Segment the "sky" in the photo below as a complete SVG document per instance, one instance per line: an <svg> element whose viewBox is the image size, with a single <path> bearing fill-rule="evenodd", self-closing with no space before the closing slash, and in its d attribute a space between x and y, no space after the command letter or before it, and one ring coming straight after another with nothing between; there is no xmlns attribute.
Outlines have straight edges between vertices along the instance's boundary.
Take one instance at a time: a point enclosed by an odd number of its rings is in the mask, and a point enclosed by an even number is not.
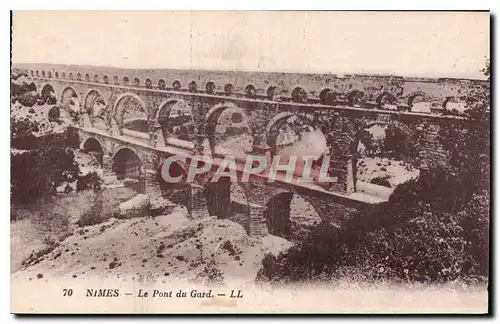
<svg viewBox="0 0 500 324"><path fill-rule="evenodd" d="M345 73L390 74L406 76L484 78L481 72L490 51L490 13L468 12L310 12L304 11L266 12L182 12L82 11L78 12L58 11L14 11L13 16L13 63L50 63L109 66L128 68L178 68L345 74Z"/></svg>

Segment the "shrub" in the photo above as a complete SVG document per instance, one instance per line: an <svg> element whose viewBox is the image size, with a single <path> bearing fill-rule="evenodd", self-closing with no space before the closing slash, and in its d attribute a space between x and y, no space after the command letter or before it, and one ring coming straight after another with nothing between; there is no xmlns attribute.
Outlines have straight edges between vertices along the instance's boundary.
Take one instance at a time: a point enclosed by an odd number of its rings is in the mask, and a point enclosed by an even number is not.
<svg viewBox="0 0 500 324"><path fill-rule="evenodd" d="M48 113L48 120L51 122L58 122L60 119L60 108L58 107L54 107L50 109Z"/></svg>
<svg viewBox="0 0 500 324"><path fill-rule="evenodd" d="M224 276L221 270L219 269L218 268L216 263L215 263L212 259L196 277L196 280L200 281L204 284L207 285L219 285L224 284Z"/></svg>
<svg viewBox="0 0 500 324"><path fill-rule="evenodd" d="M26 203L35 199L56 194L56 188L62 184L68 182L77 177L79 171L78 167L74 161L74 156L72 151L59 147L43 147L19 154L11 155L11 196L13 202Z"/></svg>
<svg viewBox="0 0 500 324"><path fill-rule="evenodd" d="M78 176L77 185L77 190L79 191L88 189L99 190L100 190L103 183L103 181L98 175L96 172L89 172L89 173L83 176Z"/></svg>
<svg viewBox="0 0 500 324"><path fill-rule="evenodd" d="M90 225L94 225L102 222L103 220L102 213L104 212L102 196L97 194L95 200L90 209L84 212L81 216L77 223L78 226L82 227Z"/></svg>
<svg viewBox="0 0 500 324"><path fill-rule="evenodd" d="M320 276L332 276L336 270L345 263L343 258L347 255L345 249L346 247L343 241L341 230L331 225L325 224L313 228L305 240L301 241L300 245L291 247L287 252L279 255L278 258L268 253L264 258L262 264L262 268L259 272L257 279L283 283L301 281L306 281L316 279Z"/></svg>
<svg viewBox="0 0 500 324"><path fill-rule="evenodd" d="M355 213L344 222L342 229L324 225L311 231L310 235L299 245L276 257L269 255L264 258L258 279L274 282L293 282L338 277L344 273L344 269L356 269L365 281L385 279L400 281L425 282L444 282L457 279L486 276L488 267L488 251L489 195L487 191L475 195L464 205L463 197L455 196L457 179L439 170L435 170L397 187L388 202L380 204L371 209Z"/></svg>
<svg viewBox="0 0 500 324"><path fill-rule="evenodd" d="M114 189L90 190L77 191L73 195L73 197L70 196L66 197L67 201L64 205L77 205L80 212L77 225L81 226L94 225L105 221L112 217L119 218L119 207L120 203L133 197L138 193L128 188L116 188Z"/></svg>
<svg viewBox="0 0 500 324"><path fill-rule="evenodd" d="M241 252L231 241L227 240L222 244L221 248L229 253L229 255L233 256L237 254L240 254Z"/></svg>
<svg viewBox="0 0 500 324"><path fill-rule="evenodd" d="M382 186L391 188L392 187L387 177L376 177L371 180L370 183Z"/></svg>
<svg viewBox="0 0 500 324"><path fill-rule="evenodd" d="M33 122L26 118L20 120L16 120L13 118L11 118L11 147L19 149L30 149L35 148L33 144L38 140L33 134L33 132L38 132L39 128L37 124Z"/></svg>

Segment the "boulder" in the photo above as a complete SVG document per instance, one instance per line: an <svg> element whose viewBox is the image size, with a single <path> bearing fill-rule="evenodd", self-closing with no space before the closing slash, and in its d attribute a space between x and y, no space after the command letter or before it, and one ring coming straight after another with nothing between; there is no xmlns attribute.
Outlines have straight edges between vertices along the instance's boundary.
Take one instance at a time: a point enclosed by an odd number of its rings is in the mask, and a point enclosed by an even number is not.
<svg viewBox="0 0 500 324"><path fill-rule="evenodd" d="M150 196L143 194L139 194L124 202L119 205L119 218L125 218L140 217L147 216L151 214L150 209L151 211Z"/></svg>

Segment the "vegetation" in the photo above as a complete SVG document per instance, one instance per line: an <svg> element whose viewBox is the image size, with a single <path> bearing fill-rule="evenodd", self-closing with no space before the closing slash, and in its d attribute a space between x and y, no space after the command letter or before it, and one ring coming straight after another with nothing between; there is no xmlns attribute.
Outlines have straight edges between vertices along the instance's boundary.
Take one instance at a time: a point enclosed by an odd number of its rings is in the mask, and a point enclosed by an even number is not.
<svg viewBox="0 0 500 324"><path fill-rule="evenodd" d="M78 177L76 188L80 191L81 190L91 189L96 190L100 190L103 183L103 181L98 175L96 172L90 172L86 175Z"/></svg>
<svg viewBox="0 0 500 324"><path fill-rule="evenodd" d="M13 204L26 204L38 199L54 196L57 192L57 188L65 184L64 192L68 193L74 190L69 184L77 181L77 190L96 189L100 188L101 182L96 173L81 176L72 148L78 147L79 140L77 135L67 129L61 132L55 132L54 127L60 124L57 113L49 114L49 121L37 121L29 117L37 115L34 109L25 118L17 118L15 111L11 117L11 148L22 151L11 154L11 198ZM26 93L22 89L12 94Z"/></svg>
<svg viewBox="0 0 500 324"><path fill-rule="evenodd" d="M376 177L371 180L370 183L390 188L392 187L390 181L389 183L388 178L387 176L385 177Z"/></svg>
<svg viewBox="0 0 500 324"><path fill-rule="evenodd" d="M73 151L60 147L47 147L36 148L30 151L19 154L11 155L11 195L13 203L27 203L32 200L56 194L56 188L66 182L73 182L78 176L79 171L74 159Z"/></svg>
<svg viewBox="0 0 500 324"><path fill-rule="evenodd" d="M315 280L322 277L333 278L347 275L366 281L385 279L408 282L443 282L460 279L470 281L485 280L488 275L488 257L490 192L490 118L489 88L478 88L471 96L463 119L453 119L442 122L440 136L443 146L452 154L447 166L422 172L418 179L411 180L397 187L388 202L380 204L371 210L356 213L346 220L341 229L323 225L312 231L304 242L277 257L268 254L264 259L258 279L274 282L286 282ZM400 133L389 134L392 151L407 151Z"/></svg>

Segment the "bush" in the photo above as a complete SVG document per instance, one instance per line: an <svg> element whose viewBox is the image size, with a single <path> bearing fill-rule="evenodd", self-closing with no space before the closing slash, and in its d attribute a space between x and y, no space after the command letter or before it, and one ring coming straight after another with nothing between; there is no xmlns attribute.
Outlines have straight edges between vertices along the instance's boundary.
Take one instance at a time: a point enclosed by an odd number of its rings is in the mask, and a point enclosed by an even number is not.
<svg viewBox="0 0 500 324"><path fill-rule="evenodd" d="M345 264L346 248L343 239L341 230L331 225L322 224L313 228L305 240L300 243L300 245L291 247L286 253L281 254L277 257L267 253L262 262L262 267L256 279L282 283L313 280L322 277L332 276L339 267Z"/></svg>
<svg viewBox="0 0 500 324"><path fill-rule="evenodd" d="M77 223L80 226L94 225L108 220L109 218L114 217L118 218L120 211L119 207L121 202L128 200L137 195L137 192L129 188L117 188L113 189L91 190L76 191L73 197L67 197L66 205L79 205L80 214ZM75 198L73 202L68 201L72 198Z"/></svg>
<svg viewBox="0 0 500 324"><path fill-rule="evenodd" d="M196 277L196 280L201 282L206 285L219 285L224 284L224 276L221 270L219 269L218 268L216 263L215 263L212 259Z"/></svg>
<svg viewBox="0 0 500 324"><path fill-rule="evenodd" d="M96 172L89 172L89 173L83 176L79 176L77 182L77 190L79 191L88 189L99 190L100 190L103 183L103 181L98 175Z"/></svg>
<svg viewBox="0 0 500 324"><path fill-rule="evenodd" d="M398 159L403 158L407 158L412 159L419 155L416 149L416 144L415 139L411 138L408 134L406 134L399 128L398 128L391 125L385 129L385 138L380 149L385 156L390 156L394 157Z"/></svg>
<svg viewBox="0 0 500 324"><path fill-rule="evenodd" d="M54 107L50 109L48 113L48 120L51 122L58 122L60 119L60 108L58 107Z"/></svg>
<svg viewBox="0 0 500 324"><path fill-rule="evenodd" d="M70 182L77 177L79 172L78 167L74 161L74 156L72 151L59 147L43 147L19 154L11 155L11 195L13 203L26 203L35 199L48 196L55 195L57 187L66 182Z"/></svg>
<svg viewBox="0 0 500 324"><path fill-rule="evenodd" d="M19 149L30 149L34 148L34 143L38 140L33 134L33 132L38 132L39 128L37 124L33 122L26 118L20 120L16 120L13 118L11 118L11 147Z"/></svg>
<svg viewBox="0 0 500 324"><path fill-rule="evenodd" d="M234 256L237 254L240 254L241 252L231 241L227 240L222 244L221 248L229 253L229 255Z"/></svg>
<svg viewBox="0 0 500 324"><path fill-rule="evenodd" d="M357 237L361 240L356 244L354 249L359 261L358 265L369 279L375 280L380 278L395 280L426 282L444 282L469 275L470 265L470 256L466 252L467 247L470 243L464 238L464 232L461 226L457 215L445 213L437 213L428 205L422 204L419 210L413 209L408 213L414 213L415 217L405 217L397 216L403 222L397 222L397 226L391 226L384 224L376 229L365 233L364 238ZM395 221L393 217L387 221Z"/></svg>
<svg viewBox="0 0 500 324"><path fill-rule="evenodd" d="M343 275L345 269L354 269L367 281L386 279L395 281L428 282L445 282L451 280L486 276L488 267L488 249L489 195L487 191L474 195L471 200L464 204L463 198L455 195L457 179L439 170L423 175L417 180L411 180L395 189L388 202L379 204L372 209L358 212L346 219L341 230L331 226L316 227L301 244L276 257L269 255L264 258L258 279L274 282L289 282L315 280L322 278L337 278Z"/></svg>
<svg viewBox="0 0 500 324"><path fill-rule="evenodd" d="M389 181L388 182L388 177L376 177L371 180L370 183L382 186L391 188L392 187Z"/></svg>

